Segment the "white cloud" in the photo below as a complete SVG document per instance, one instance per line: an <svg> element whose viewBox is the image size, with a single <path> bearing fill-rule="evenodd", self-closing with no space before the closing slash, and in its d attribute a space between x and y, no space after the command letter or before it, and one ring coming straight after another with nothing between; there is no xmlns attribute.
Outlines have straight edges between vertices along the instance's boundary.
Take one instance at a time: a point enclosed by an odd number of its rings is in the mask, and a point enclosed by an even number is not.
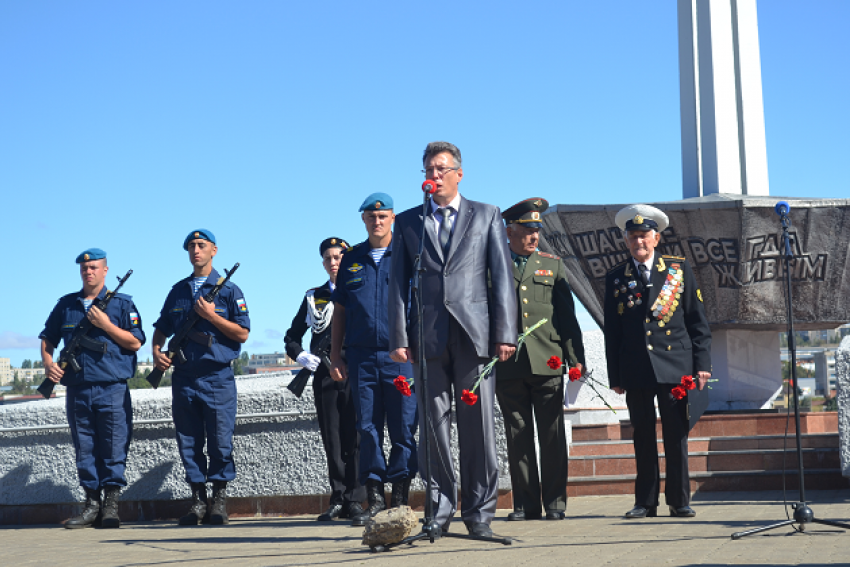
<svg viewBox="0 0 850 567"><path fill-rule="evenodd" d="M40 348L40 339L34 336L26 336L16 332L10 331L0 332L0 349L27 349Z"/></svg>

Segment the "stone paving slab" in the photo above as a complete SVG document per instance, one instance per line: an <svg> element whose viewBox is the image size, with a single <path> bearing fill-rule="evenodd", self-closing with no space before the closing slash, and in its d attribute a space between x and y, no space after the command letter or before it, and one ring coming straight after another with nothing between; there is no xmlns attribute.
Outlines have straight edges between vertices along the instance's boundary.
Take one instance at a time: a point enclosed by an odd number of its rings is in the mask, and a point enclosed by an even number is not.
<svg viewBox="0 0 850 567"><path fill-rule="evenodd" d="M621 515L632 506L632 496L605 496L570 498L567 521L505 522L506 511L501 511L493 525L495 533L515 539L511 546L446 538L431 543L426 540L385 553L372 553L360 543L362 530L343 523L319 524L310 516L234 520L229 526L183 528L160 522L126 524L119 530L68 530L55 526L0 527L0 565L173 566L213 565L234 566L367 565L377 567L402 564L406 567L544 566L571 563L587 567L598 565L638 566L733 565L850 565L850 534L839 528L807 523L804 533L795 533L789 526L733 541L730 533L785 520L781 492L696 494L693 505L699 514L694 519L660 518L626 521ZM812 492L808 496L816 517L850 524L850 490ZM451 531L465 533L462 523L456 520ZM788 493L790 500L796 499L797 492Z"/></svg>

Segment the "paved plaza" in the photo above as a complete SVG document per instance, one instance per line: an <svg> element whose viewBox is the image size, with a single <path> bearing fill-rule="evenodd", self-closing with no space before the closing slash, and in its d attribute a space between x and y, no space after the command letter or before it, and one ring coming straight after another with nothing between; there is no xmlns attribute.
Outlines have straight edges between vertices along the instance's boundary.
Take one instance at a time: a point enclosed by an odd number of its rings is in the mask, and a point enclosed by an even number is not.
<svg viewBox="0 0 850 567"><path fill-rule="evenodd" d="M588 567L599 565L635 566L688 565L850 565L850 534L833 527L808 524L804 533L795 533L789 526L734 541L729 537L733 532L785 520L781 492L698 493L692 502L698 517L689 520L666 517L627 521L621 515L632 506L632 496L607 496L570 498L566 521L506 522L507 511L501 509L493 526L496 534L513 538L512 546L445 538L432 543L426 541L376 554L360 544L362 529L349 527L345 523L319 524L311 517L235 519L229 526L182 528L159 522L126 524L119 530L67 530L57 526L1 527L2 565L171 566L216 565L228 566L367 565L376 567L385 565L422 566L541 566L570 564ZM835 491L813 491L808 495L816 517L850 523L850 490ZM453 532L465 531L460 521L452 525ZM792 501L798 493L789 492Z"/></svg>

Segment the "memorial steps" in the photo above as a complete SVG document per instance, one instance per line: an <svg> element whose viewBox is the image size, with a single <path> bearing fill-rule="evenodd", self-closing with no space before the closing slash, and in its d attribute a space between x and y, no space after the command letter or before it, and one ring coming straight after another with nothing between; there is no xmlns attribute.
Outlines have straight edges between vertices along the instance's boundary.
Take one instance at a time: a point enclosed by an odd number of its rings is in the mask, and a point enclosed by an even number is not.
<svg viewBox="0 0 850 567"><path fill-rule="evenodd" d="M777 490L782 488L783 450L786 414L755 414L704 415L691 432L689 439L689 466L692 491L744 491ZM632 428L628 420L618 424L574 425L572 429L573 442L570 446L568 496L579 496L633 493L636 472L632 440ZM839 450L838 417L837 412L801 413L801 436L807 489L839 489L848 487L848 480L841 475ZM798 490L798 473L794 419L792 415L788 424L788 437L784 455L787 490ZM657 423L658 450L663 480L665 468L660 419Z"/></svg>

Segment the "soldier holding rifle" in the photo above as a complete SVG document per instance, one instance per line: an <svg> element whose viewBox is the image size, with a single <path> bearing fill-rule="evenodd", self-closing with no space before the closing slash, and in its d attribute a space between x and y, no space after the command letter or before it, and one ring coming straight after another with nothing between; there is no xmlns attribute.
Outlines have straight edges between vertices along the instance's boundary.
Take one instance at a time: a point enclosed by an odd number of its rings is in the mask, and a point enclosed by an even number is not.
<svg viewBox="0 0 850 567"><path fill-rule="evenodd" d="M314 372L313 379L314 400L327 461L331 495L328 509L318 517L318 521L332 521L338 518L347 518L363 522L370 517L363 511L361 503L366 497L365 489L358 481L359 438L356 428L355 406L349 381L335 382L318 354L318 345L330 342L334 305L331 300L342 256L348 244L340 238L330 237L319 243L323 266L329 277L328 281L320 286L307 291L298 311L285 335L284 341L287 354L303 366ZM304 350L301 339L309 328L312 333L310 351Z"/></svg>
<svg viewBox="0 0 850 567"><path fill-rule="evenodd" d="M108 270L106 252L93 247L77 256L83 285L82 290L62 297L52 311L40 335L42 360L48 380L67 386L66 411L76 455L76 462L80 483L86 494L85 506L81 514L67 521L65 528L82 528L97 525L104 528L119 528L118 499L122 485L126 486L125 474L126 458L132 432L132 407L127 381L135 373L136 353L146 341L138 311L129 295L117 294L104 301L110 295L104 283ZM69 353L74 361L63 368L53 360L53 352L62 339L67 346L76 336L81 348L75 353ZM79 327L89 321L91 328L80 337ZM107 304L104 311L97 306L102 302Z"/></svg>
<svg viewBox="0 0 850 567"><path fill-rule="evenodd" d="M163 372L176 362L172 378L173 412L178 447L192 492L192 503L188 513L179 520L179 525L196 525L200 523L228 524L226 486L236 475L232 453L237 403L235 380L231 362L239 356L242 343L247 341L250 328L248 310L243 293L229 278L221 278L213 266L213 259L217 253L216 238L210 230L199 229L189 233L183 244L193 268L193 274L176 283L169 293L156 323L152 349L156 368ZM162 349L168 336L186 334L189 339L182 345L170 345L166 353ZM200 318L187 334L181 332L194 311ZM207 500L206 482L211 482L213 487L212 501ZM209 457L204 454L205 440ZM206 301L211 294L214 302Z"/></svg>

